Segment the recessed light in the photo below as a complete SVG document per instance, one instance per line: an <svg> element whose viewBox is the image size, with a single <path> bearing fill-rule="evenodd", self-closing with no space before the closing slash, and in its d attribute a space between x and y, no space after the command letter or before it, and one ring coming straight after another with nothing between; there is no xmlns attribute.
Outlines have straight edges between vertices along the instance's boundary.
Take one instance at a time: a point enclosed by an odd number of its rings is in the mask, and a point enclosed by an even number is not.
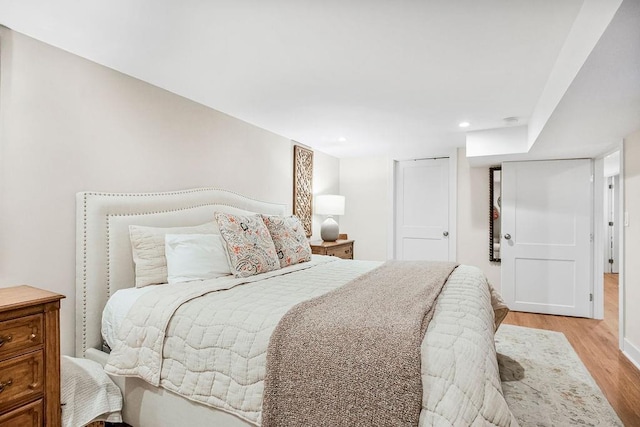
<svg viewBox="0 0 640 427"><path fill-rule="evenodd" d="M470 123L465 121L461 122L460 122L458 126L461 128L466 128L470 126Z"/></svg>
<svg viewBox="0 0 640 427"><path fill-rule="evenodd" d="M347 141L346 137L339 137L338 140L338 142L345 142Z"/></svg>

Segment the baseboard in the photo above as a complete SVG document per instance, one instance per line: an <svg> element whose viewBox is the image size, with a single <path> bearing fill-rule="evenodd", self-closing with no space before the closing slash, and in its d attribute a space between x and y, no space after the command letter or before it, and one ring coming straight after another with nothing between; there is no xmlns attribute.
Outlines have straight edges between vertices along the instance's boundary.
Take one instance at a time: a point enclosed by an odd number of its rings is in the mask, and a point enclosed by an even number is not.
<svg viewBox="0 0 640 427"><path fill-rule="evenodd" d="M635 365L638 370L640 370L640 349L625 338L624 341L624 347L622 350L624 355Z"/></svg>

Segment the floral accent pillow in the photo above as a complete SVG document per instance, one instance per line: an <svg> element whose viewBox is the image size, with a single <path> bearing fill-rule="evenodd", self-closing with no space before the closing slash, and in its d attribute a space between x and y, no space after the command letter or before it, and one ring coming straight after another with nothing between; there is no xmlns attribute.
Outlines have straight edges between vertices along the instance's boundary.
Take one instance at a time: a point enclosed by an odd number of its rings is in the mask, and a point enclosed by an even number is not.
<svg viewBox="0 0 640 427"><path fill-rule="evenodd" d="M247 277L281 268L277 255L274 244L267 228L259 214L249 216L235 215L226 213L216 212L214 216L219 227L221 235L226 245L231 270L235 277Z"/></svg>
<svg viewBox="0 0 640 427"><path fill-rule="evenodd" d="M300 263L310 261L312 252L310 245L306 237L306 233L302 224L296 216L287 216L289 217L262 215L262 218L268 229L274 244L281 268Z"/></svg>

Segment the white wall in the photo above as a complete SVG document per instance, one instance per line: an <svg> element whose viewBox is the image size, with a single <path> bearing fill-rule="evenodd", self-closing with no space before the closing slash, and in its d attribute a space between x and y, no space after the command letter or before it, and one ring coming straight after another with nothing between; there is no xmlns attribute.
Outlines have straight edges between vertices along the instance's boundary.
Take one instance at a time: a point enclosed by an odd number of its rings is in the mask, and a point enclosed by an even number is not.
<svg viewBox="0 0 640 427"><path fill-rule="evenodd" d="M487 277L494 287L499 291L501 286L500 273L500 263L489 262L489 167L470 167L464 148L458 149L457 180L457 259L459 263L477 266L484 271Z"/></svg>
<svg viewBox="0 0 640 427"><path fill-rule="evenodd" d="M75 193L84 190L124 192L160 191L208 186L230 189L257 199L292 204L292 144L289 140L145 83L3 28L0 34L0 287L26 283L66 295L61 308L62 352L73 355L75 321ZM315 152L314 187L338 188L338 159Z"/></svg>
<svg viewBox="0 0 640 427"><path fill-rule="evenodd" d="M638 261L640 254L640 130L628 136L624 141L624 207L629 216L629 226L624 228L624 287L625 291L624 322L625 326L624 349L634 360L640 368L640 265Z"/></svg>
<svg viewBox="0 0 640 427"><path fill-rule="evenodd" d="M340 194L340 161L334 157L315 150L314 156L313 195L325 194ZM318 215L313 215L312 228L313 234L311 240L321 240L320 235L320 226L325 217ZM336 217L338 222L341 220Z"/></svg>
<svg viewBox="0 0 640 427"><path fill-rule="evenodd" d="M617 175L620 173L620 151L617 151L604 157L603 162L604 166L603 177L609 177Z"/></svg>
<svg viewBox="0 0 640 427"><path fill-rule="evenodd" d="M466 132L466 152L469 157L480 157L522 153L528 152L528 129L525 124L524 126L517 126Z"/></svg>
<svg viewBox="0 0 640 427"><path fill-rule="evenodd" d="M347 233L350 239L355 239L354 248L354 255L355 259L387 261L387 248L389 236L389 225L392 214L391 196L393 185L390 174L391 162L387 157L371 157L369 158L344 158L340 160L340 194L345 195L345 215L340 218L340 233Z"/></svg>

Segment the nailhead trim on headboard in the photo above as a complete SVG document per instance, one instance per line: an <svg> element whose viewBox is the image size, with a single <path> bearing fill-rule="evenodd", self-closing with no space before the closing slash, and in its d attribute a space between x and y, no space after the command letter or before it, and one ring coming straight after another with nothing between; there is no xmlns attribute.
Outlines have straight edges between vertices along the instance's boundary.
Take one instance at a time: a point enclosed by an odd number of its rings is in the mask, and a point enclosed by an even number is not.
<svg viewBox="0 0 640 427"><path fill-rule="evenodd" d="M87 299L87 196L88 196L85 192L83 199L83 309L82 342L82 346L83 354L85 354L87 349L86 340L86 321Z"/></svg>

